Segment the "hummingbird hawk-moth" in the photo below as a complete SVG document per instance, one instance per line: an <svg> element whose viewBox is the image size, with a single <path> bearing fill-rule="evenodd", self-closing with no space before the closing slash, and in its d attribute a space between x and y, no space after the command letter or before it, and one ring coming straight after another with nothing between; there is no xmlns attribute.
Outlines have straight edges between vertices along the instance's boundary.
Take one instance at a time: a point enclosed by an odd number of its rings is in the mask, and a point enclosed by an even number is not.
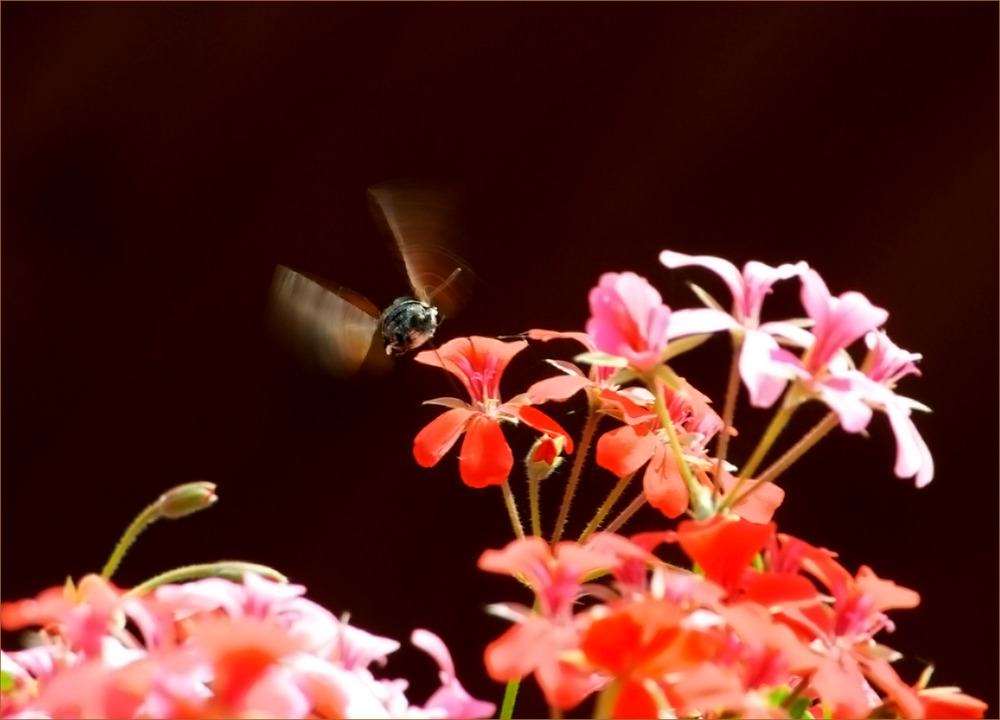
<svg viewBox="0 0 1000 720"><path fill-rule="evenodd" d="M393 237L411 286L412 295L399 297L381 312L367 298L343 286L278 265L274 275L270 298L270 314L274 327L304 359L337 376L352 375L364 365L371 370L384 365L387 356L398 356L420 347L433 337L442 320L453 315L463 302L472 280L471 272L452 250L458 235L454 203L448 193L427 187L381 184L368 189L369 206L376 222Z"/></svg>

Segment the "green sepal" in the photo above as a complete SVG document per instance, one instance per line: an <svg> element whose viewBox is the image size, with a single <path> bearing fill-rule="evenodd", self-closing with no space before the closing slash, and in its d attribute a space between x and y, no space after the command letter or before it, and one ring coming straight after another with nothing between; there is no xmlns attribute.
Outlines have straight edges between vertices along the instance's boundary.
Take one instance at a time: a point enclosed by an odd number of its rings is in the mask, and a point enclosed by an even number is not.
<svg viewBox="0 0 1000 720"><path fill-rule="evenodd" d="M628 360L624 358L597 351L579 354L573 358L575 362L608 367L624 367L628 364Z"/></svg>
<svg viewBox="0 0 1000 720"><path fill-rule="evenodd" d="M718 302L706 291L699 286L692 282L687 282L687 285L703 304L710 308L718 310L722 312L726 312Z"/></svg>
<svg viewBox="0 0 1000 720"><path fill-rule="evenodd" d="M713 335L710 333L704 333L685 336L672 341L667 345L661 358L662 363L681 354L688 352L703 343Z"/></svg>
<svg viewBox="0 0 1000 720"><path fill-rule="evenodd" d="M654 375L661 380L672 389L676 391L680 390L682 386L681 380L669 366L665 365L660 365L654 370Z"/></svg>
<svg viewBox="0 0 1000 720"><path fill-rule="evenodd" d="M13 677L8 672L0 670L0 692L5 693L12 691L15 687L15 682Z"/></svg>

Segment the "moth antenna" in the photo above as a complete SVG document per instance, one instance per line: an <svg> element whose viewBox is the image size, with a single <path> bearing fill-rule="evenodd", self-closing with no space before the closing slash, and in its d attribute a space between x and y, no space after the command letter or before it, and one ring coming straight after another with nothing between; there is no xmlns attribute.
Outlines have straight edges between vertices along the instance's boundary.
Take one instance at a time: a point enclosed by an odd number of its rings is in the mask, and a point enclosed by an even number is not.
<svg viewBox="0 0 1000 720"><path fill-rule="evenodd" d="M432 301L435 296L447 288L457 277L460 273L462 269L461 267L456 267L448 277L444 281L431 292L428 295L428 302Z"/></svg>

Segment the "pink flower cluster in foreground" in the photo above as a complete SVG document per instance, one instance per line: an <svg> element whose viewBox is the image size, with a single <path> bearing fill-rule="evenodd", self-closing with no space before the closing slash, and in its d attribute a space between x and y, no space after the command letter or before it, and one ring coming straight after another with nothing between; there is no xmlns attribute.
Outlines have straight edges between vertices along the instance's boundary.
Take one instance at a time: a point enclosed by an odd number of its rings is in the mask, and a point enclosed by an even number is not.
<svg viewBox="0 0 1000 720"><path fill-rule="evenodd" d="M396 718L483 718L492 716L495 705L469 697L457 679L450 655L440 638L425 630L416 630L410 639L438 663L441 686L423 705L411 704L405 694L406 680L376 678L371 667L381 665L400 643L356 629L305 597L302 585L276 583L248 573L241 585L219 577L159 587L151 594L130 596L94 574L84 577L78 587L52 588L32 599L0 605L3 630L40 627L36 645L2 655L2 672L13 685L4 689L0 714L5 718Z"/></svg>

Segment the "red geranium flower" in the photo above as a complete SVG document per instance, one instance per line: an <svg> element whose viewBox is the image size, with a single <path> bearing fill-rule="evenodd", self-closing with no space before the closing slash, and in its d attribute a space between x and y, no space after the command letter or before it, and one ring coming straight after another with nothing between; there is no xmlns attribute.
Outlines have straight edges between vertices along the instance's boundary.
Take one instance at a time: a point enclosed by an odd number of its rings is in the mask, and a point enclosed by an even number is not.
<svg viewBox="0 0 1000 720"><path fill-rule="evenodd" d="M414 441L414 457L422 467L434 466L465 432L465 439L460 450L459 465L461 479L469 486L478 488L505 483L513 466L513 454L500 428L500 422L523 422L551 436L563 436L567 453L572 453L572 440L563 428L542 412L528 405L528 398L521 396L505 403L500 400L499 385L502 373L512 358L528 344L524 341L505 342L492 338L473 336L453 339L437 350L423 351L415 357L416 361L448 370L459 379L470 395L471 404L456 398L440 398L426 402L451 408L422 429Z"/></svg>

